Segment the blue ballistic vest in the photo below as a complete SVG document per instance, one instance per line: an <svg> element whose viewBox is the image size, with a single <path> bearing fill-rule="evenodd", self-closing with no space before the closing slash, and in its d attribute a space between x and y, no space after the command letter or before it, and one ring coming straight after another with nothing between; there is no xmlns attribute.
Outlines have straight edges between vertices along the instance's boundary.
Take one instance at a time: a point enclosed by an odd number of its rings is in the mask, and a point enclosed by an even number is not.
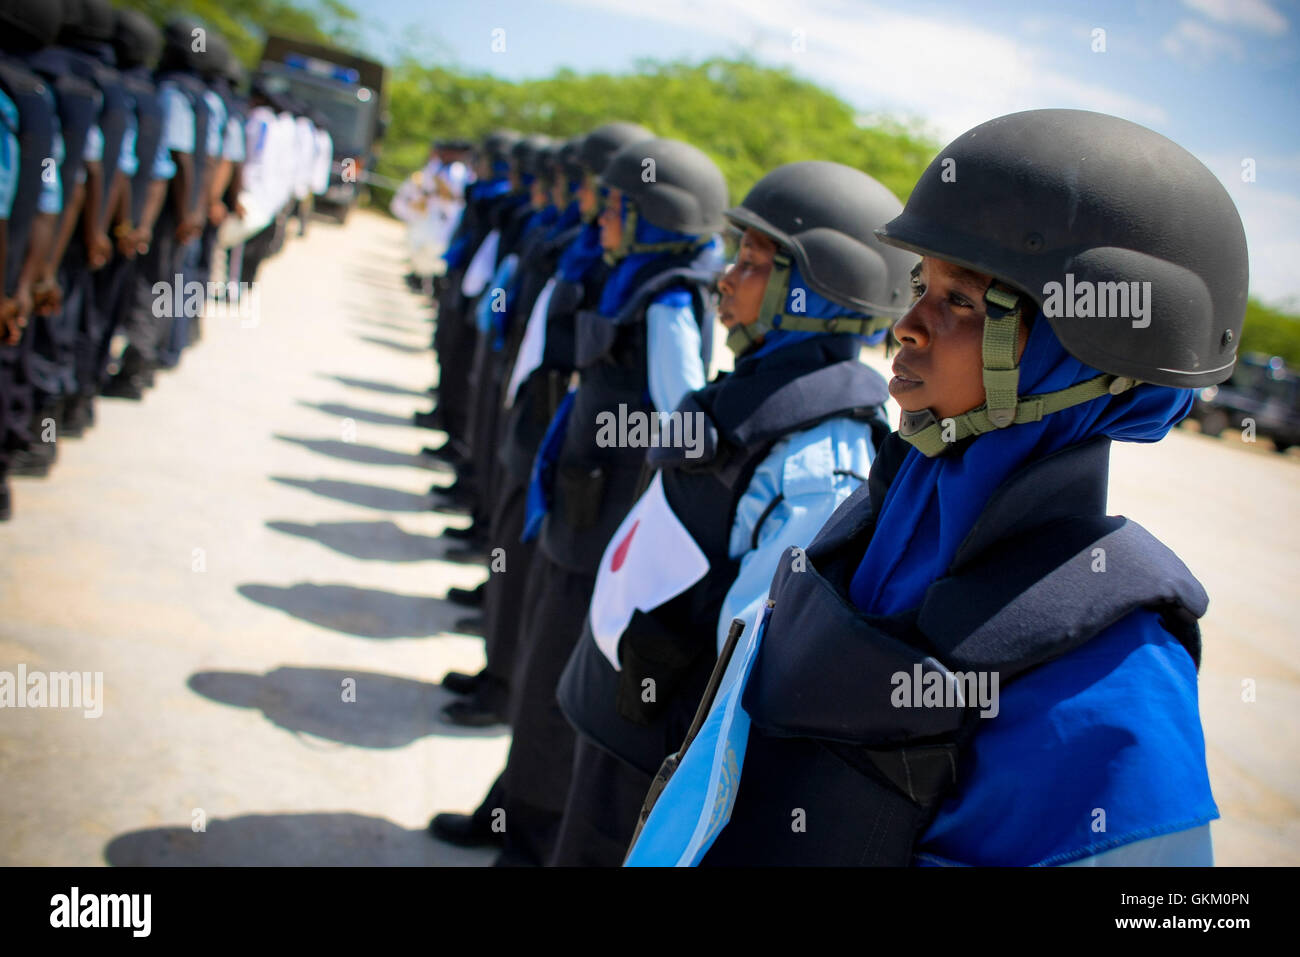
<svg viewBox="0 0 1300 957"><path fill-rule="evenodd" d="M73 195L85 169L84 152L90 128L97 120L102 104L102 96L93 83L73 73L72 62L76 56L70 51L56 47L48 47L28 56L27 61L30 67L47 81L54 92L66 155L61 166L63 209L67 210L71 206Z"/></svg>
<svg viewBox="0 0 1300 957"><path fill-rule="evenodd" d="M980 729L979 704L951 700L950 706L894 707L892 675L937 675L933 681L946 688L956 672L997 673L1002 687L1035 667L1063 656L1138 609L1154 609L1199 666L1199 619L1208 605L1204 589L1175 555L1135 522L1105 514L1109 440L1102 436L1057 452L1019 471L997 489L957 553L946 577L934 581L918 608L892 616L865 615L850 602L847 588L874 530L873 502L881 501L908 448L893 434L872 467L870 481L839 508L802 557L787 552L772 583L769 623L742 701L753 722L731 819L701 862L707 865L909 865L917 842L963 773L962 750ZM835 823L798 832L791 826L793 808L804 809L806 820ZM1096 549L1103 549L1110 573L1096 572Z"/></svg>
<svg viewBox="0 0 1300 957"><path fill-rule="evenodd" d="M56 114L45 81L22 62L6 54L0 53L0 85L16 106L19 116L18 142L19 148L18 178L14 200L8 223L8 246L5 263L5 295L12 295L16 289L19 273L26 254L29 234L35 217L42 184L42 161L52 156Z"/></svg>
<svg viewBox="0 0 1300 957"><path fill-rule="evenodd" d="M102 224L107 213L109 197L113 180L118 170L122 143L126 132L128 112L131 108L131 102L121 74L89 53L74 50L68 52L68 65L75 74L93 84L100 91L102 102L98 122L103 138L102 172L103 184L97 216Z"/></svg>
<svg viewBox="0 0 1300 957"><path fill-rule="evenodd" d="M179 72L168 72L157 75L158 84L169 81L173 83L191 105L195 119L195 145L192 176L185 210L176 211L179 217L197 208L204 178L204 169L207 158L207 135L212 116L205 99L207 88L199 77L191 73ZM170 195L164 209L172 206Z"/></svg>
<svg viewBox="0 0 1300 957"><path fill-rule="evenodd" d="M657 296L672 289L686 289L691 297L695 319L700 328L706 368L712 339L712 285L716 274L689 268L696 252L655 258L646 263L632 281L633 293L612 319L590 310L576 315L575 360L582 375L555 470L554 503L542 526L539 545L552 562L580 574L594 574L608 540L635 499L646 448L601 447L598 443L599 418L604 411L619 418L621 405L627 412L654 416L649 393L646 312Z"/></svg>
<svg viewBox="0 0 1300 957"><path fill-rule="evenodd" d="M149 70L143 67L137 67L122 73L123 83L132 100L137 123L136 148L138 163L137 171L131 180L131 223L138 224L143 217L149 186L154 181L153 166L162 136L163 110L156 85Z"/></svg>
<svg viewBox="0 0 1300 957"><path fill-rule="evenodd" d="M723 601L739 572L739 562L730 557L730 540L736 509L759 465L781 439L833 418L848 418L869 423L877 446L890 430L881 407L889 395L883 377L857 360L858 340L848 336L818 336L738 364L736 371L685 397L678 411L704 414L706 440L700 458L687 458L683 448L651 448L646 464L660 472L667 503L709 561L708 573L687 590L649 612L636 611L620 641L621 673L614 670L592 638L589 618L559 684L557 698L569 722L606 749L648 775L654 775L665 757L680 747L716 660L716 626ZM655 680L655 702L642 701L642 680ZM756 546L762 522L751 533Z"/></svg>
<svg viewBox="0 0 1300 957"><path fill-rule="evenodd" d="M520 385L513 405L506 411L498 460L503 472L505 486L523 486L527 484L535 456L556 409L567 390L569 377L573 369L573 330L575 313L582 308L594 308L599 298L605 274L603 268L593 268L590 275L580 283L557 278L547 306L545 340L541 362ZM531 311L547 280L553 275L558 257L580 230L579 226L535 247L524 264L528 271L523 278L513 323L509 357L516 360Z"/></svg>

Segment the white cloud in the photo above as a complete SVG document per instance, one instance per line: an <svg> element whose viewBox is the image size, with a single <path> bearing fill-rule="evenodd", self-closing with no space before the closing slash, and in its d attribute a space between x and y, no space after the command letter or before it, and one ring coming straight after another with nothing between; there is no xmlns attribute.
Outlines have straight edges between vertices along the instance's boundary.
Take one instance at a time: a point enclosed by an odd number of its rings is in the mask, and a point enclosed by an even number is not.
<svg viewBox="0 0 1300 957"><path fill-rule="evenodd" d="M1237 207L1246 234L1250 259L1251 293L1267 301L1300 300L1300 279L1294 265L1300 261L1300 194L1289 188L1300 181L1300 154L1254 155L1254 182L1245 182L1242 177L1244 156L1225 152L1198 156L1223 184Z"/></svg>
<svg viewBox="0 0 1300 957"><path fill-rule="evenodd" d="M668 23L717 38L722 51L729 43L751 50L760 61L788 66L865 110L917 114L945 141L990 118L1019 110L1046 107L1073 107L1115 114L1148 126L1164 127L1169 120L1161 106L1060 70L1049 51L988 28L951 17L937 19L844 0L809 0L798 7L773 0L720 0L706 5L691 0L568 0L575 4ZM1294 189L1300 155L1257 158L1258 182L1241 183L1241 157L1200 158L1217 174L1238 206L1249 242L1252 293L1273 302L1300 295L1300 234L1300 195ZM1169 36L1183 45L1179 53L1214 52L1243 55L1239 43L1191 20L1192 28L1177 29ZM1237 4L1195 0L1207 9L1235 9ZM795 30L803 30L806 52L794 52ZM1074 39L1087 49L1088 33L1073 30ZM1039 22L1030 32L1037 37L1052 34ZM1262 30L1271 21L1257 11L1252 15Z"/></svg>
<svg viewBox="0 0 1300 957"><path fill-rule="evenodd" d="M1185 5L1218 22L1241 26L1275 36L1285 33L1289 28L1289 23L1285 16L1275 9L1265 0L1183 0Z"/></svg>
<svg viewBox="0 0 1300 957"><path fill-rule="evenodd" d="M1168 53L1193 63L1202 64L1217 58L1221 52L1241 61L1244 52L1241 42L1235 37L1199 21L1184 19L1178 22L1173 30L1162 39L1162 46Z"/></svg>
<svg viewBox="0 0 1300 957"><path fill-rule="evenodd" d="M1020 110L1047 107L1071 107L1113 113L1146 125L1160 125L1168 118L1160 106L1060 71L1047 50L1019 42L1011 35L957 19L927 17L869 3L838 0L811 0L797 6L775 0L720 0L707 4L686 0L568 0L574 4L667 23L749 49L766 62L778 63L835 90L841 97L865 109L920 115L947 140L992 117ZM806 50L795 51L796 31L801 31ZM1079 39L1081 50L1088 50L1088 38Z"/></svg>

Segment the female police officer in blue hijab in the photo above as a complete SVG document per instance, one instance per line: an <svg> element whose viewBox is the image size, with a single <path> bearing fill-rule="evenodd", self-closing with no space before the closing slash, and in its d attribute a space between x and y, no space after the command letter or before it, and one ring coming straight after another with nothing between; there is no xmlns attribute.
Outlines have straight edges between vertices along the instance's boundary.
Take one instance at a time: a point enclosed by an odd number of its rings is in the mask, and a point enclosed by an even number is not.
<svg viewBox="0 0 1300 957"><path fill-rule="evenodd" d="M1045 109L1000 117L960 136L925 171L902 214L881 228L881 240L921 254L913 308L894 330L901 344L890 389L904 410L899 430L882 448L866 485L839 509L808 549L778 569L763 613L732 662L713 707L634 845L629 864L1211 864L1207 822L1218 816L1208 783L1195 683L1206 594L1179 559L1133 521L1105 514L1109 443L1157 441L1188 412L1193 389L1224 380L1232 370L1246 302L1248 260L1240 219L1224 188L1196 158L1158 134L1113 116Z"/></svg>
<svg viewBox="0 0 1300 957"><path fill-rule="evenodd" d="M726 217L742 233L735 262L719 277L719 316L730 332L726 343L737 355L735 370L685 398L674 415L698 417L710 438L694 457L685 448L654 448L647 457L654 478L610 541L601 562L585 630L557 690L561 706L579 733L570 790L553 864L618 865L623 860L647 787L664 758L680 745L717 658L719 618L750 617L765 597L773 571L788 546L807 544L836 508L864 480L878 443L890 430L881 408L887 396L885 380L858 359L865 333L883 332L905 307L909 272L917 257L879 242L871 230L903 209L896 196L866 174L834 162L806 161L784 165L764 176Z"/></svg>

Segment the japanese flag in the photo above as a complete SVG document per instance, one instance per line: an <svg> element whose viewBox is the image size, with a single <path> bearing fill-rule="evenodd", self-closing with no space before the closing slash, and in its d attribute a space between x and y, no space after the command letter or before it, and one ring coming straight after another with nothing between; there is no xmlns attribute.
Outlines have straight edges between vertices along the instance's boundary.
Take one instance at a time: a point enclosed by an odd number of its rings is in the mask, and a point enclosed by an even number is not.
<svg viewBox="0 0 1300 957"><path fill-rule="evenodd" d="M669 506L660 474L656 473L650 486L632 508L608 544L599 567L589 613L591 628L597 645L616 670L621 670L618 654L619 641L636 610L649 611L687 590L704 577L709 568L709 561Z"/></svg>

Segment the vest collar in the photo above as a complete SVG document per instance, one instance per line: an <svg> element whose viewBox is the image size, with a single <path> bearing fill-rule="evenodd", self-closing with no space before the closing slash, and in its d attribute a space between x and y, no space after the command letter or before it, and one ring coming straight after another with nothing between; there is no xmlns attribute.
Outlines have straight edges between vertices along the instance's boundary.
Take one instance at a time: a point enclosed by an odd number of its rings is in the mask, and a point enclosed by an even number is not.
<svg viewBox="0 0 1300 957"><path fill-rule="evenodd" d="M959 569L1001 540L1016 536L1059 519L1084 515L1105 515L1107 499L1110 438L1098 436L1081 443L1067 447L1032 463L1014 473L995 490L973 527L957 550L952 565L953 570Z"/></svg>

